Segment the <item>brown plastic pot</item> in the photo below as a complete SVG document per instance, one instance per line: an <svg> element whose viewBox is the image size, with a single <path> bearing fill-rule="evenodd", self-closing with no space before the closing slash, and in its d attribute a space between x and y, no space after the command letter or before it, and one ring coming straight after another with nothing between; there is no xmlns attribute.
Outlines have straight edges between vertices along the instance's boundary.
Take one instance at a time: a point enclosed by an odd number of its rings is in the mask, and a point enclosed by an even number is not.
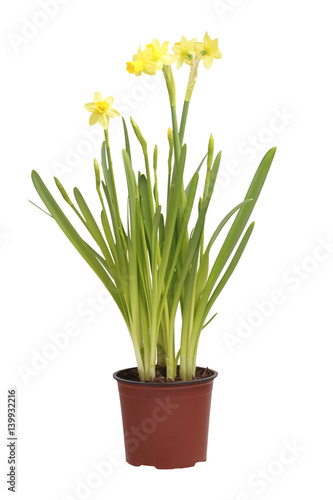
<svg viewBox="0 0 333 500"><path fill-rule="evenodd" d="M120 370L113 374L118 384L122 414L126 455L126 461L130 464L136 466L145 465L154 466L158 469L167 469L182 468L194 466L197 462L206 461L211 396L214 378L218 375L216 371L211 370L213 374L206 378L188 382L166 383L161 384L150 382L139 382L122 379L122 374L128 370Z"/></svg>

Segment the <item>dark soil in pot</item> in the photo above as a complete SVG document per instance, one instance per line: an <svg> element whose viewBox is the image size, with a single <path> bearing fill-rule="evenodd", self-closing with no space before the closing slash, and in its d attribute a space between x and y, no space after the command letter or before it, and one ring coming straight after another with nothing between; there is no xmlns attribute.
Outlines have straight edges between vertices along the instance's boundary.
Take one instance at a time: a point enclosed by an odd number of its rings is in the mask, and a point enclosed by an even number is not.
<svg viewBox="0 0 333 500"><path fill-rule="evenodd" d="M156 365L156 374L155 378L150 381L146 381L143 383L169 383L173 384L175 383L184 382L179 373L179 365L177 368L177 374L174 380L168 379L166 377L166 367L164 366ZM139 375L137 367L118 371L117 375L120 379L130 381L137 382L141 382ZM209 368L205 368L197 367L195 376L192 380L201 380L213 376L215 372Z"/></svg>

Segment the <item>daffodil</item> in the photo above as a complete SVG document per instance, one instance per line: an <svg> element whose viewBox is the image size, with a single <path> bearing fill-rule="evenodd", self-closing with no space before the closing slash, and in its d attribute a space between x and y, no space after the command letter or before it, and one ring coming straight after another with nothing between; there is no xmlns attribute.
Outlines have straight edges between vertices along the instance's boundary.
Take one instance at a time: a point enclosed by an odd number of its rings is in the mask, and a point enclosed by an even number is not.
<svg viewBox="0 0 333 500"><path fill-rule="evenodd" d="M94 102L88 103L84 105L85 109L91 113L92 113L89 120L89 124L93 125L99 122L104 129L107 129L109 124L109 117L114 118L120 116L120 113L115 109L111 107L114 101L113 97L109 96L103 100L101 94L96 90L94 97Z"/></svg>
<svg viewBox="0 0 333 500"><path fill-rule="evenodd" d="M218 48L218 39L211 40L211 39L206 31L203 43L199 42L195 43L195 48L199 58L203 60L204 65L208 70L211 66L214 58L218 59L222 58L222 54Z"/></svg>
<svg viewBox="0 0 333 500"><path fill-rule="evenodd" d="M147 50L149 47L152 51L152 61L156 63L160 70L161 68L162 70L163 65L171 65L175 60L173 55L166 53L168 52L168 48L169 42L167 41L165 42L161 45L159 41L157 39L153 39L151 44L147 44Z"/></svg>
<svg viewBox="0 0 333 500"><path fill-rule="evenodd" d="M183 35L181 41L177 43L173 46L173 50L175 54L174 56L177 61L177 70L182 66L184 62L189 65L190 65L194 55L196 54L195 46L196 42L196 37L188 41Z"/></svg>
<svg viewBox="0 0 333 500"><path fill-rule="evenodd" d="M137 76L141 76L142 72L151 75L153 75L157 72L155 71L161 69L157 65L153 60L153 52L151 48L147 46L147 47L143 52L140 45L137 54L133 54L133 61L127 62L127 68L126 68L128 72Z"/></svg>

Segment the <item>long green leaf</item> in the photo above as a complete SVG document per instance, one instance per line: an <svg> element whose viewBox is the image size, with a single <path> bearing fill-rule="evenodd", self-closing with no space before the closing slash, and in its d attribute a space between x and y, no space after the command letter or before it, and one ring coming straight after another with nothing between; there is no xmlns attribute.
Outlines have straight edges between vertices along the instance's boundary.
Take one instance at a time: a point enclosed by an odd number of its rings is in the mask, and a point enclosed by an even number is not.
<svg viewBox="0 0 333 500"><path fill-rule="evenodd" d="M182 149L181 156L178 164L178 168L174 169L169 196L168 205L167 216L165 224L165 238L162 257L158 277L158 296L160 296L170 255L170 250L174 236L175 226L177 218L178 209L181 196L181 180L183 177L186 155L186 145L184 145Z"/></svg>
<svg viewBox="0 0 333 500"><path fill-rule="evenodd" d="M229 265L222 278L216 287L212 295L207 304L203 315L201 319L201 323L198 328L194 331L194 334L191 340L190 352L196 354L200 334L204 327L214 318L216 314L204 325L204 322L210 311L214 303L228 281L235 269L243 253L251 235L254 227L254 222L250 224L250 225L244 235Z"/></svg>
<svg viewBox="0 0 333 500"><path fill-rule="evenodd" d="M196 314L195 325L197 329L202 325L202 319L206 305L208 301L214 286L226 263L230 257L251 215L259 196L267 176L277 148L272 148L263 158L256 172L244 200L252 199L254 201L245 205L239 210L217 257L208 278L198 305Z"/></svg>
<svg viewBox="0 0 333 500"><path fill-rule="evenodd" d="M200 262L200 266L198 272L198 279L197 277L198 285L196 291L196 304L200 296L205 285L208 274L209 262L209 254L212 247L219 234L223 228L232 216L242 207L246 204L251 202L254 200L245 200L232 209L222 220L214 232L208 244Z"/></svg>
<svg viewBox="0 0 333 500"><path fill-rule="evenodd" d="M120 300L118 291L109 275L98 260L95 254L91 250L89 246L81 237L74 228L60 208L36 171L32 171L32 181L40 197L49 211L51 215L55 220L64 233L73 245L94 271L109 291L123 314L125 321L128 321L127 313L123 308Z"/></svg>
<svg viewBox="0 0 333 500"><path fill-rule="evenodd" d="M114 263L108 247L100 230L90 210L81 193L78 188L74 188L74 195L77 203L85 220L88 229L91 234L100 248L107 262L112 266Z"/></svg>
<svg viewBox="0 0 333 500"><path fill-rule="evenodd" d="M221 156L221 152L219 152L215 159L212 171L210 188L207 197L203 203L194 229L189 241L188 249L186 255L180 274L174 294L171 312L170 313L170 317L174 320L176 313L177 307L183 288L186 277L196 251L200 243L206 215L213 191L214 182L215 182L220 163Z"/></svg>
<svg viewBox="0 0 333 500"><path fill-rule="evenodd" d="M124 131L125 141L126 150L131 161L131 156L130 143L129 139L127 126L125 121L123 117L122 119L123 127Z"/></svg>
<svg viewBox="0 0 333 500"><path fill-rule="evenodd" d="M197 173L199 173L204 162L208 154L209 153L206 153L196 170ZM190 183L189 183L186 188L185 191L186 196L188 196L188 194L190 187Z"/></svg>
<svg viewBox="0 0 333 500"><path fill-rule="evenodd" d="M207 316L212 306L224 287L234 271L244 251L247 244L252 233L254 228L255 222L252 222L245 233L233 257L222 278L219 282L211 296L206 307L205 312L205 317Z"/></svg>

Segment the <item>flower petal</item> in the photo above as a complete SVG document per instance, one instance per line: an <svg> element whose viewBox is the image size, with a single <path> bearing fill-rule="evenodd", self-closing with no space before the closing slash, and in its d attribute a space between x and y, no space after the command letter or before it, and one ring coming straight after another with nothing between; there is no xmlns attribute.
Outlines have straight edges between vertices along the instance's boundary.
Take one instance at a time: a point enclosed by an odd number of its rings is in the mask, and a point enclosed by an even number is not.
<svg viewBox="0 0 333 500"><path fill-rule="evenodd" d="M222 55L221 51L217 49L218 50L213 51L212 54L214 58L218 59L222 58Z"/></svg>
<svg viewBox="0 0 333 500"><path fill-rule="evenodd" d="M206 31L204 38L204 44L209 45L211 43L211 39L207 32Z"/></svg>
<svg viewBox="0 0 333 500"><path fill-rule="evenodd" d="M92 113L89 120L89 125L93 125L97 123L99 119L100 113L97 111L96 111Z"/></svg>
<svg viewBox="0 0 333 500"><path fill-rule="evenodd" d="M168 50L169 42L170 41L167 41L163 43L160 48L160 52L163 54L166 54Z"/></svg>
<svg viewBox="0 0 333 500"><path fill-rule="evenodd" d="M100 101L102 101L102 97L100 93L101 92L96 91L94 97L94 102L96 103Z"/></svg>
<svg viewBox="0 0 333 500"><path fill-rule="evenodd" d="M205 68L208 69L212 66L213 60L213 56L211 55L206 55L205 57L204 55L203 61Z"/></svg>
<svg viewBox="0 0 333 500"><path fill-rule="evenodd" d="M151 76L153 76L157 73L155 72L160 70L158 68L153 71L151 70L145 70L142 72Z"/></svg>
<svg viewBox="0 0 333 500"><path fill-rule="evenodd" d="M99 116L99 121L103 128L106 129L108 128L109 122L109 117L105 114L107 113L100 113Z"/></svg>
<svg viewBox="0 0 333 500"><path fill-rule="evenodd" d="M186 47L187 51L193 55L195 55L196 51L195 46L196 42L196 38L190 39L187 43Z"/></svg>
<svg viewBox="0 0 333 500"><path fill-rule="evenodd" d="M95 111L96 111L96 104L92 102L90 103L88 103L84 105L84 108L88 111L92 113Z"/></svg>
<svg viewBox="0 0 333 500"><path fill-rule="evenodd" d="M179 69L183 64L184 60L185 59L179 58L177 62L177 69Z"/></svg>
<svg viewBox="0 0 333 500"><path fill-rule="evenodd" d="M213 50L217 50L218 48L218 40L217 38L213 40L212 39L210 46L211 49Z"/></svg>
<svg viewBox="0 0 333 500"><path fill-rule="evenodd" d="M158 70L162 69L163 65L164 64L160 61L155 62L157 63L150 62L152 63L147 63L144 65L143 72L150 75L155 75L155 72Z"/></svg>
<svg viewBox="0 0 333 500"><path fill-rule="evenodd" d="M118 117L121 116L119 112L114 108L109 108L106 113L106 114L112 118Z"/></svg>
<svg viewBox="0 0 333 500"><path fill-rule="evenodd" d="M160 48L160 43L157 39L153 39L152 41L152 45L157 49L159 50Z"/></svg>
<svg viewBox="0 0 333 500"><path fill-rule="evenodd" d="M180 54L180 53L182 49L179 43L177 44L175 44L172 48L172 49L176 55Z"/></svg>
<svg viewBox="0 0 333 500"><path fill-rule="evenodd" d="M174 62L176 58L175 58L170 54L166 54L161 56L161 61L166 65L170 65Z"/></svg>
<svg viewBox="0 0 333 500"><path fill-rule="evenodd" d="M110 96L106 97L104 100L110 105L108 106L112 106L112 105L114 102L114 98Z"/></svg>
<svg viewBox="0 0 333 500"><path fill-rule="evenodd" d="M155 66L155 67L151 68L153 67L146 67L143 69L143 73L150 75L154 75L156 74L156 70L160 70L160 68L159 68Z"/></svg>
<svg viewBox="0 0 333 500"><path fill-rule="evenodd" d="M147 46L147 47L142 53L142 60L145 62L150 62L152 58L153 53L151 48Z"/></svg>

